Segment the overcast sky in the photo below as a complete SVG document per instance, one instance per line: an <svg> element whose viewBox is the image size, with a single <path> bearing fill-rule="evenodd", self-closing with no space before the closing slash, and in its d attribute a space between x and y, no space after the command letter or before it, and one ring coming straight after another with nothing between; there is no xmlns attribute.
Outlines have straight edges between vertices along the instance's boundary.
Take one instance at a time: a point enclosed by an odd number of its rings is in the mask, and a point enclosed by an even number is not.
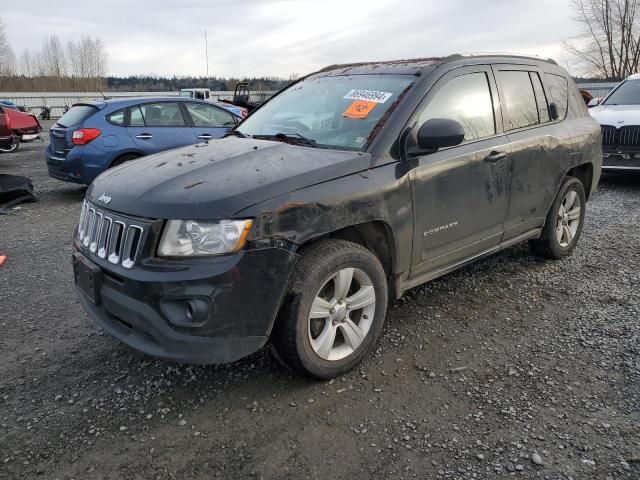
<svg viewBox="0 0 640 480"><path fill-rule="evenodd" d="M28 4L4 0L0 15L6 26L6 33L17 56L24 48L39 49L45 34L55 33L64 42L84 34L100 37L106 45L109 57L109 74L120 76L135 74L184 75L205 75L204 30L208 33L210 75L222 76L254 76L269 75L287 77L292 73L305 74L329 64L369 60L395 59L469 52L514 52L549 56L566 66L561 41L575 34L575 26L571 21L570 0L199 0L93 0L82 3L66 0L31 0Z"/></svg>

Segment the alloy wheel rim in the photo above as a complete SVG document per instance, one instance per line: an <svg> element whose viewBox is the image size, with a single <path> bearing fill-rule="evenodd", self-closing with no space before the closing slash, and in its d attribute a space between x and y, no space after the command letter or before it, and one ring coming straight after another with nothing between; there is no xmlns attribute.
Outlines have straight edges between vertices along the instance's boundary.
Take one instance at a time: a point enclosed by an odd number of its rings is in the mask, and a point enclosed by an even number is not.
<svg viewBox="0 0 640 480"><path fill-rule="evenodd" d="M565 248L570 246L575 237L579 227L581 219L581 211L582 207L580 198L575 190L570 190L566 195L560 205L557 217L556 230L556 236L559 246Z"/></svg>
<svg viewBox="0 0 640 480"><path fill-rule="evenodd" d="M371 328L375 314L376 296L372 281L366 273L356 268L344 268L333 274L326 280L316 294L308 316L308 337L312 348L319 357L328 361L336 361L341 360L354 353L366 338Z"/></svg>

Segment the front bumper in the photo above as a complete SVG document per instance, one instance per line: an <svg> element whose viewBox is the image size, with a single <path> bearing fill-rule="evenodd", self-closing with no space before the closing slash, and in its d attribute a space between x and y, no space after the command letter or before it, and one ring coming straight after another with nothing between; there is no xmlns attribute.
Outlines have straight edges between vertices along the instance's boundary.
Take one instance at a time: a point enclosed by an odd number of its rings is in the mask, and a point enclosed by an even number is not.
<svg viewBox="0 0 640 480"><path fill-rule="evenodd" d="M640 149L624 149L610 150L604 149L603 154L603 160L602 171L640 171Z"/></svg>
<svg viewBox="0 0 640 480"><path fill-rule="evenodd" d="M289 277L298 256L287 250L273 247L243 251L231 257L190 262L182 261L161 261L156 259L154 265L143 265L127 271L79 250L77 242L74 246L75 256L80 255L100 270L96 296L92 299L75 283L81 303L92 319L109 334L124 343L147 354L184 363L215 364L232 362L259 350L267 341L284 295ZM204 321L189 327L177 320L182 320L180 306L189 299L201 299L210 306Z"/></svg>

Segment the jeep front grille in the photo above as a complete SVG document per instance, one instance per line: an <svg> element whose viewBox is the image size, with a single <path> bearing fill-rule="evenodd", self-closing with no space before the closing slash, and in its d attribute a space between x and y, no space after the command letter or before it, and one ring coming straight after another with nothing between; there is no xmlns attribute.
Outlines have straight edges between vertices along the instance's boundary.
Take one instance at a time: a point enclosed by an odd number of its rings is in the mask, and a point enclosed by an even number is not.
<svg viewBox="0 0 640 480"><path fill-rule="evenodd" d="M119 264L128 269L132 268L137 260L141 249L143 236L145 230L142 224L132 223L130 219L119 217L92 205L85 200L82 206L78 231L78 241L91 253L115 265Z"/></svg>

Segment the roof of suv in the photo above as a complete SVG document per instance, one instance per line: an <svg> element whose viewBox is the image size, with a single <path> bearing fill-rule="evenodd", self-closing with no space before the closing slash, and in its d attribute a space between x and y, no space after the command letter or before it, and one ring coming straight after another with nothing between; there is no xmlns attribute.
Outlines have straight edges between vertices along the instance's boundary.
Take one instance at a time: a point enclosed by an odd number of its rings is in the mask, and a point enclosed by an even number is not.
<svg viewBox="0 0 640 480"><path fill-rule="evenodd" d="M557 64L554 60L547 58L514 54L486 53L481 54L455 54L444 57L431 57L372 62L365 62L328 66L318 72L319 73L326 72L335 75L356 74L394 74L419 75L440 65L451 62L467 59L482 59L527 60Z"/></svg>

